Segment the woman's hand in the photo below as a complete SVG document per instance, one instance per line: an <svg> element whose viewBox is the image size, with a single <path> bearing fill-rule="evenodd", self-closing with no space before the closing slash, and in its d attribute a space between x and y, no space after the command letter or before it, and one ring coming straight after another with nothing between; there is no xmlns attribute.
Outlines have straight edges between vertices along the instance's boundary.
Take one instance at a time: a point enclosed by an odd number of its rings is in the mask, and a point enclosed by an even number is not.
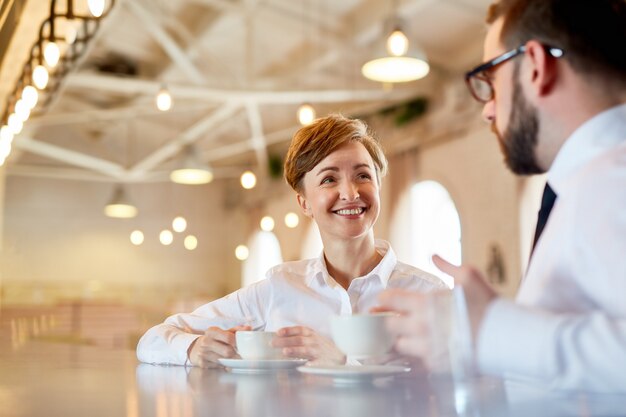
<svg viewBox="0 0 626 417"><path fill-rule="evenodd" d="M274 347L282 348L283 355L293 358L301 358L323 363L332 364L344 364L346 360L345 356L335 345L331 340L318 334L313 330L307 327L301 326L293 326L279 329L272 343Z"/></svg>
<svg viewBox="0 0 626 417"><path fill-rule="evenodd" d="M205 331L205 333L194 341L188 349L188 358L192 365L205 368L214 368L219 366L218 359L223 358L239 358L236 349L235 333L238 331L251 330L251 326L237 326L227 330L223 330L217 327L211 327Z"/></svg>

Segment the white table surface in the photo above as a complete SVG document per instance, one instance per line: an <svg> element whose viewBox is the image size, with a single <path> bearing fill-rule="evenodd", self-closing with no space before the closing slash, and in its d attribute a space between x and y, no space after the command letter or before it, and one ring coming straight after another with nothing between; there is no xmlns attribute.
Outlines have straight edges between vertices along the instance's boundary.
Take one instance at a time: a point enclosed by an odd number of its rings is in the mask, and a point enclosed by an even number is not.
<svg viewBox="0 0 626 417"><path fill-rule="evenodd" d="M108 350L96 347L32 341L18 347L0 341L0 416L22 417L29 416L127 416L189 417L196 416L316 416L360 416L472 416L626 416L626 397L575 393L551 392L528 385L512 383L494 378L480 377L464 383L454 383L450 377L413 373L391 378L346 385L338 384L330 377L304 375L296 371L281 371L258 375L238 375L222 369L209 370L171 366L157 366L138 363L132 350Z"/></svg>

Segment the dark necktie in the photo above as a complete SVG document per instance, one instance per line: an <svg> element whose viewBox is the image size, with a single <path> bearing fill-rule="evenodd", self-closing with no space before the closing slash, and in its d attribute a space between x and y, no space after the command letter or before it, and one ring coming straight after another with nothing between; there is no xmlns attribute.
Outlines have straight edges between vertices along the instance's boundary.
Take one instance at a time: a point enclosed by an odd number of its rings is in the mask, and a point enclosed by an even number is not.
<svg viewBox="0 0 626 417"><path fill-rule="evenodd" d="M550 186L546 183L544 190L540 209L538 215L538 220L536 226L535 234L532 248L531 255L542 232L546 224L551 210L552 210L554 203L556 199L556 195Z"/></svg>

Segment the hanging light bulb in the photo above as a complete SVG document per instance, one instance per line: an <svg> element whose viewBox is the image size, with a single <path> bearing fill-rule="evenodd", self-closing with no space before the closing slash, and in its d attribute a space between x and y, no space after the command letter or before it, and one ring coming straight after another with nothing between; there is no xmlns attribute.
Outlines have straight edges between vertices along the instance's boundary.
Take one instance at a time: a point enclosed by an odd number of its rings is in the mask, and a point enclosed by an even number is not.
<svg viewBox="0 0 626 417"><path fill-rule="evenodd" d="M246 245L238 245L235 250L235 255L238 260L243 261L247 259L249 255L249 251Z"/></svg>
<svg viewBox="0 0 626 417"><path fill-rule="evenodd" d="M170 173L170 180L176 183L183 184L196 185L210 183L213 179L213 173L208 164L201 161L194 146L189 145L185 147L183 160L181 166Z"/></svg>
<svg viewBox="0 0 626 417"><path fill-rule="evenodd" d="M316 116L315 109L309 103L303 103L298 109L297 114L298 120L301 125L305 126L311 123L315 120Z"/></svg>
<svg viewBox="0 0 626 417"><path fill-rule="evenodd" d="M133 245L137 246L141 245L144 241L144 233L139 230L134 230L130 235L130 240Z"/></svg>
<svg viewBox="0 0 626 417"><path fill-rule="evenodd" d="M21 119L14 113L10 115L8 119L7 124L13 135L18 135L21 131L23 127L23 123Z"/></svg>
<svg viewBox="0 0 626 417"><path fill-rule="evenodd" d="M33 109L36 105L38 101L38 94L37 89L30 85L28 85L23 89L21 97L24 102L31 109Z"/></svg>
<svg viewBox="0 0 626 417"><path fill-rule="evenodd" d="M413 81L423 78L428 74L430 67L423 53L415 48L410 48L409 40L397 23L386 40L384 49L378 49L375 57L362 66L362 74L369 79L385 83L392 83Z"/></svg>
<svg viewBox="0 0 626 417"><path fill-rule="evenodd" d="M408 39L404 33L397 27L389 36L387 39L387 50L391 55L396 56L402 56L406 54L408 50L409 43Z"/></svg>
<svg viewBox="0 0 626 417"><path fill-rule="evenodd" d="M126 195L124 188L121 186L117 186L114 191L113 195L110 201L104 208L104 212L108 217L119 218L132 218L136 216L138 212L137 208L129 201Z"/></svg>
<svg viewBox="0 0 626 417"><path fill-rule="evenodd" d="M172 225L173 230L180 233L181 232L185 231L187 227L187 222L185 218L181 216L178 216L173 220Z"/></svg>
<svg viewBox="0 0 626 417"><path fill-rule="evenodd" d="M250 171L246 171L241 175L240 180L240 182L243 188L246 189L251 189L255 187L257 181L256 177L254 173Z"/></svg>
<svg viewBox="0 0 626 417"><path fill-rule="evenodd" d="M24 122L29 119L30 113L30 109L26 102L22 99L20 99L16 102L14 110L15 108L15 113L22 122Z"/></svg>
<svg viewBox="0 0 626 417"><path fill-rule="evenodd" d="M57 64L60 58L60 50L58 46L55 41L51 41L46 44L44 51L44 58L46 63L50 68L54 68Z"/></svg>
<svg viewBox="0 0 626 417"><path fill-rule="evenodd" d="M159 91L156 97L156 104L157 108L161 111L167 111L171 108L173 101L170 92L164 85Z"/></svg>
<svg viewBox="0 0 626 417"><path fill-rule="evenodd" d="M40 90L45 89L48 83L49 75L47 69L42 65L37 65L34 69L32 75L33 82L36 87Z"/></svg>
<svg viewBox="0 0 626 417"><path fill-rule="evenodd" d="M104 9L105 4L105 0L88 0L88 7L92 15L97 18L101 16L102 16Z"/></svg>

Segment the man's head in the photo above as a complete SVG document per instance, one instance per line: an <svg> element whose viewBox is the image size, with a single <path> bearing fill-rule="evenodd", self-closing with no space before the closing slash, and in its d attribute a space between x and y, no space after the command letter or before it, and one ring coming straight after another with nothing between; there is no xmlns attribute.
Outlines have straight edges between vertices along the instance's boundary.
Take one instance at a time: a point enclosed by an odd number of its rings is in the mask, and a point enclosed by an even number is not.
<svg viewBox="0 0 626 417"><path fill-rule="evenodd" d="M625 0L501 0L490 7L486 21L491 24L485 40L484 58L487 62L467 74L466 78L474 96L484 103L483 116L490 123L499 140L507 165L517 174L532 174L546 171L569 132L554 117L556 112L568 112L571 106L580 106L580 102L567 102L566 95L556 94L572 88L567 72L574 74L580 84L586 84L587 92L593 90L598 97L607 97L626 90L626 4Z"/></svg>
<svg viewBox="0 0 626 417"><path fill-rule="evenodd" d="M611 78L626 87L626 54L623 49L626 44L626 1L622 0L500 0L490 6L487 15L487 23L493 24L499 19L504 20L500 33L500 39L505 48L511 49L524 44L528 41L534 39L546 45L554 46L566 51L566 60L576 72L592 77Z"/></svg>

